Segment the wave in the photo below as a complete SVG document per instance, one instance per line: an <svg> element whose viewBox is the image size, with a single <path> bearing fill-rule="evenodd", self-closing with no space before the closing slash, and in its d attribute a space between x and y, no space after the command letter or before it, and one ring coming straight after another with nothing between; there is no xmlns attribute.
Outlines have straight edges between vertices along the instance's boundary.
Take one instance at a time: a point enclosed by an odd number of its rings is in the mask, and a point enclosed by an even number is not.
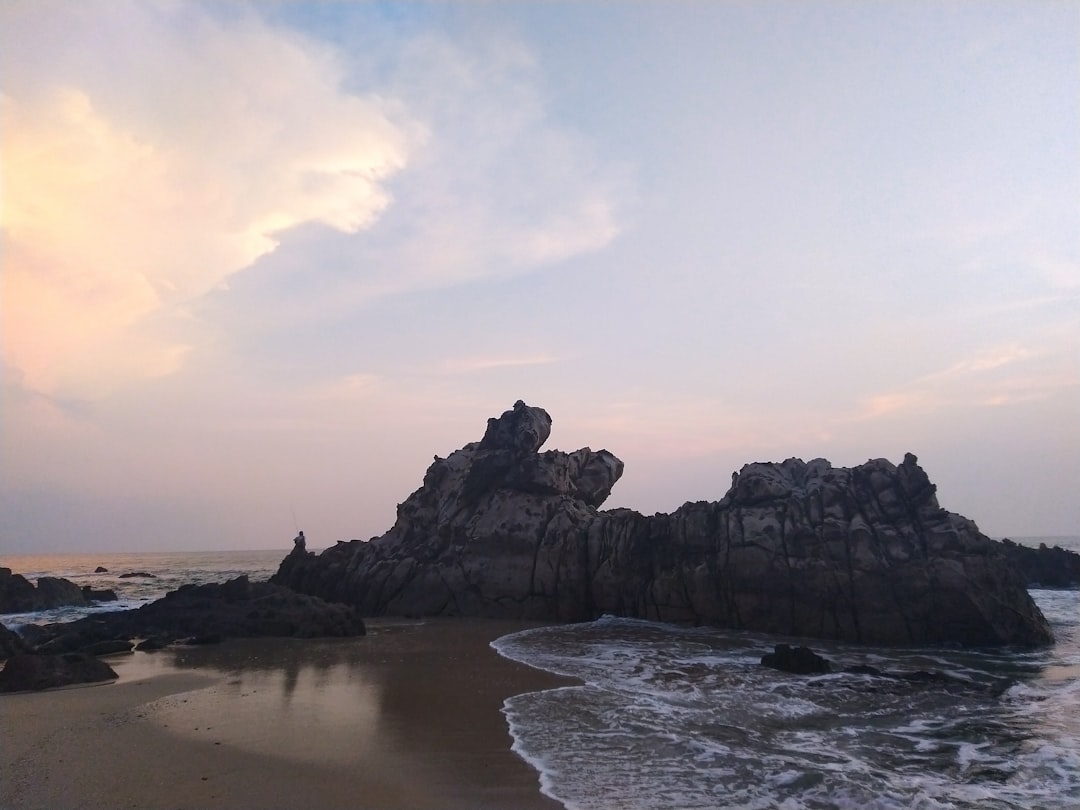
<svg viewBox="0 0 1080 810"><path fill-rule="evenodd" d="M686 628L608 617L592 623L533 629L500 638L491 646L507 658L581 681L581 685L511 697L503 706L517 753L539 771L543 791L573 810L680 808L967 808L1074 808L1080 805L1080 652L1069 630L1080 614L1080 593L1035 596L1056 630L1065 630L1053 649L1039 651L894 649L810 642L841 666L864 662L888 671L939 670L957 679L948 689L842 673L810 677L794 677L759 666L760 656L781 639L705 628Z"/></svg>

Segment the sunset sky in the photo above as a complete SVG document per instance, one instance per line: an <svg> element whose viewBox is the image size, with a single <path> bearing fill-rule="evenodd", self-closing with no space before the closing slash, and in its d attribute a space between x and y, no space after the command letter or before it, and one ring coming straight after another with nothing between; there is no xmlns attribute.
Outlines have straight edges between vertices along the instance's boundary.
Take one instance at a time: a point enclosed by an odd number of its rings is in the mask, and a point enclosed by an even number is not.
<svg viewBox="0 0 1080 810"><path fill-rule="evenodd" d="M688 500L720 499L743 463L821 457L843 466L915 452L947 509L969 516L990 536L1080 535L1080 2L788 2L240 3L6 0L0 6L0 348L0 553L287 547L299 527L313 548L383 533L432 460L482 436L486 421L520 399L547 409L555 421L547 449L607 448L627 464L607 506L669 512Z"/></svg>

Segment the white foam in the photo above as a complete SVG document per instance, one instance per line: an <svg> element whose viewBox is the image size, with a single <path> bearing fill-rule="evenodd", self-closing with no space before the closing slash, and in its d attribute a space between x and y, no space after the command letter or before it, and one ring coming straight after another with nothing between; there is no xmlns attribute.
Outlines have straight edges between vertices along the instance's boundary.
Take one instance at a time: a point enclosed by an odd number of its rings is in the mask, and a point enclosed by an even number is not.
<svg viewBox="0 0 1080 810"><path fill-rule="evenodd" d="M825 653L846 663L869 663L886 671L937 669L967 680L971 689L947 690L848 674L799 679L758 666L758 659L774 640L760 636L608 618L594 623L532 630L502 638L491 645L505 657L582 680L585 685L512 698L503 704L517 753L538 770L544 792L574 810L731 807L925 810L994 807L1074 808L1080 778L1079 711L1080 680L1063 665L1079 652L1069 646L1034 652L906 651L833 645ZM999 699L987 688L1005 677L1019 679ZM1056 666L1057 680L1039 674Z"/></svg>

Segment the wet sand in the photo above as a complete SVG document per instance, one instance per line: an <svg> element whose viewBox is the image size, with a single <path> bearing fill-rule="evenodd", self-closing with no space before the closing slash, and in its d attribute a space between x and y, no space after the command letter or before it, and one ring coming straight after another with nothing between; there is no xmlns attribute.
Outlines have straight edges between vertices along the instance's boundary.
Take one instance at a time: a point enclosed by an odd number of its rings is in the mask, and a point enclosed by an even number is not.
<svg viewBox="0 0 1080 810"><path fill-rule="evenodd" d="M213 647L185 648L107 658L121 677L115 684L0 697L0 804L6 808L409 808L554 810L562 806L540 794L538 774L513 752L501 706L507 696L562 685L565 681L499 657L488 642L527 625L499 621L439 620L423 622L372 621L366 638L347 640L237 640Z"/></svg>

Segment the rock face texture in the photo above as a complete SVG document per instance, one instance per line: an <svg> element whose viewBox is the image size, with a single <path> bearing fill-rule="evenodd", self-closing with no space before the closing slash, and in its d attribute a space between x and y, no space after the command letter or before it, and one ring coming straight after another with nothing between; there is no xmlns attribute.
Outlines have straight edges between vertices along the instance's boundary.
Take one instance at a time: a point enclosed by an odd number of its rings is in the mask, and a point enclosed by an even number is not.
<svg viewBox="0 0 1080 810"><path fill-rule="evenodd" d="M298 544L284 560L272 581L312 595L357 606L366 615L460 615L578 621L609 614L794 635L879 643L1046 644L1053 640L1050 629L996 542L982 535L972 521L939 508L934 487L911 454L898 466L880 458L854 468L834 468L825 460L746 464L720 501L689 503L672 513L647 517L628 509L597 511L624 470L621 461L607 451L537 452L550 433L551 419L545 410L520 403L491 421L482 439L432 463L420 488L399 505L396 524L385 534L368 542L341 542L317 556Z"/></svg>

